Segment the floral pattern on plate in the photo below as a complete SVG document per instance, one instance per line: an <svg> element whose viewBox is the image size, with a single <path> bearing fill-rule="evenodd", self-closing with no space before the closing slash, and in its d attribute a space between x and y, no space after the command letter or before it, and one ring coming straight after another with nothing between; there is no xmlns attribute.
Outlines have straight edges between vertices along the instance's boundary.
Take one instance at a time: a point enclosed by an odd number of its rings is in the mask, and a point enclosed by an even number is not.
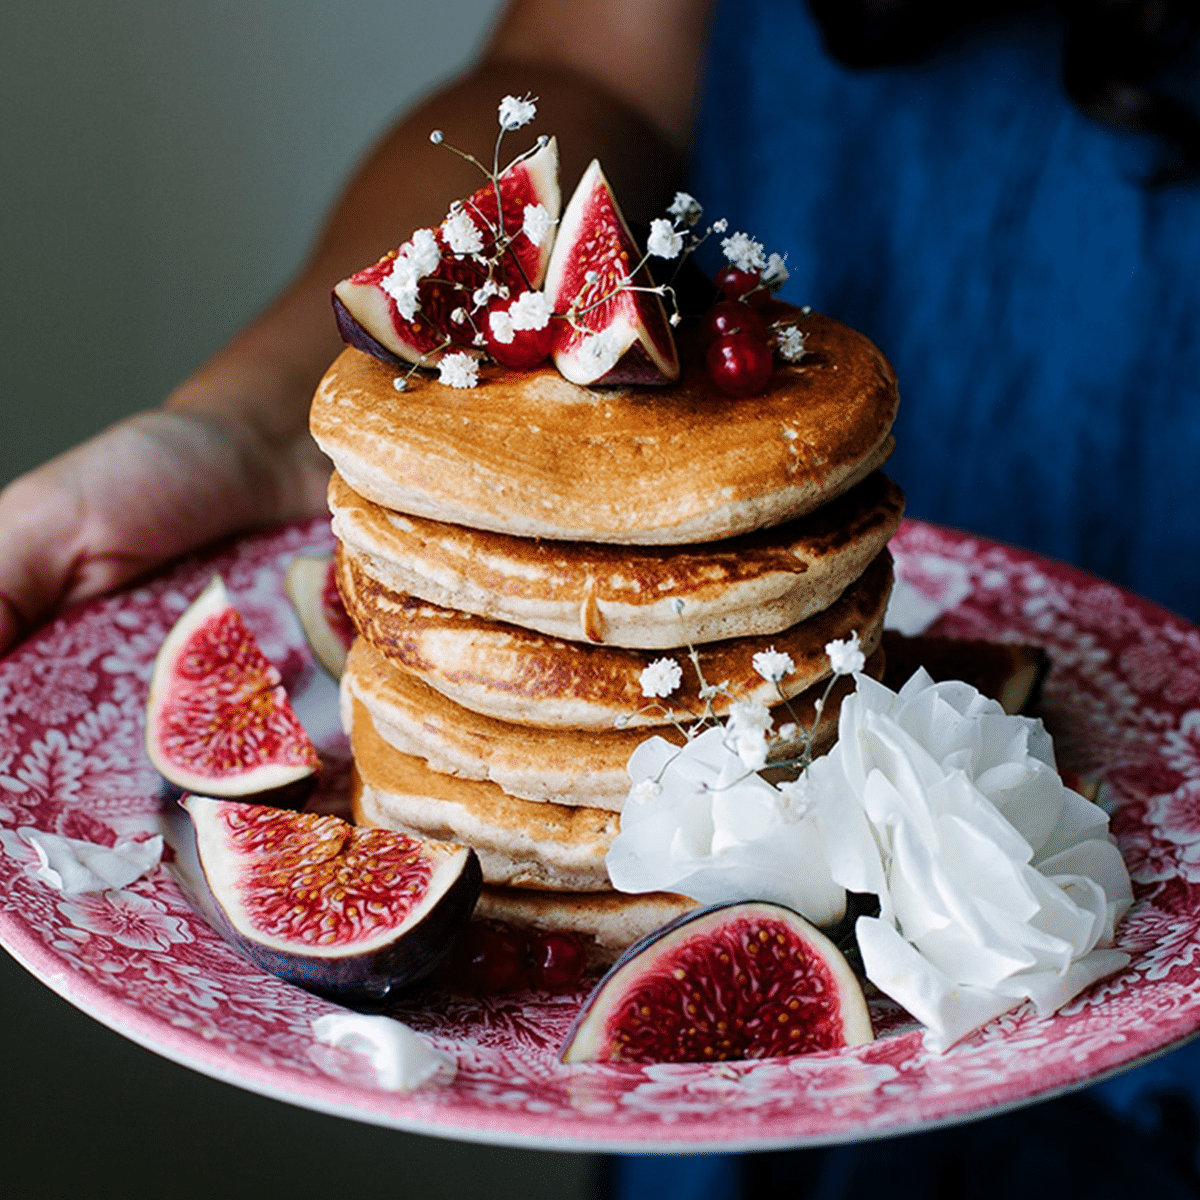
<svg viewBox="0 0 1200 1200"><path fill-rule="evenodd" d="M142 749L145 694L156 650L171 625L216 570L284 681L327 760L320 800L336 809L345 789L346 745L336 727L336 689L313 662L283 591L283 573L294 555L330 551L327 523L314 521L248 538L210 557L187 560L151 583L76 610L36 634L0 665L0 942L49 986L106 1024L176 1061L242 1086L305 1106L407 1129L516 1145L693 1151L849 1140L960 1119L1060 1091L1140 1061L1200 1029L1200 631L1140 599L1062 565L938 527L907 521L892 544L899 575L944 611L932 633L1040 642L1053 660L1042 703L1063 766L1104 781L1103 795L1139 896L1118 937L1134 962L1048 1019L1025 1007L1009 1013L939 1057L923 1050L919 1033L883 1000L872 1005L880 1037L873 1044L835 1053L733 1064L563 1067L556 1053L584 995L471 998L431 991L407 1000L394 1011L457 1062L456 1078L405 1095L379 1091L357 1056L316 1043L310 1022L333 1006L262 973L223 943L185 899L168 862L124 890L66 898L36 879L37 856L17 831L24 825L110 845L120 835L159 832L169 802Z"/></svg>

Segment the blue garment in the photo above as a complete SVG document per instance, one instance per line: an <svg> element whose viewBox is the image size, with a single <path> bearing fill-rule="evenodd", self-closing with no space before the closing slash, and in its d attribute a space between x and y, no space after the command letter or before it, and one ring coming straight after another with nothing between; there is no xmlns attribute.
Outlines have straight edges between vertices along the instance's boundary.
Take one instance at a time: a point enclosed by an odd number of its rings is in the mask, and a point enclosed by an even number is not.
<svg viewBox="0 0 1200 1200"><path fill-rule="evenodd" d="M1074 108L1060 82L1063 27L1049 10L996 20L967 31L917 64L853 71L829 59L803 0L724 1L716 10L691 186L711 219L721 216L787 258L791 277L782 295L839 318L873 338L897 368L902 401L890 474L905 488L909 514L975 531L1067 560L1200 621L1200 186L1145 187L1162 151L1151 139L1103 127ZM959 1129L863 1146L742 1160L700 1155L676 1162L630 1157L612 1165L613 1195L688 1197L757 1195L858 1196L882 1176L899 1196L1124 1195L1142 1183L1155 1195L1199 1195L1194 1130L1171 1131L1180 1106L1150 1098L1182 1091L1200 1099L1200 1042L1072 1098ZM1200 62L1194 57L1169 84L1200 113ZM967 1156L971 1188L944 1180L956 1146ZM1072 1145L1090 1157L1091 1191L1069 1167ZM1172 1182L1149 1183L1147 1161L1170 1173Z"/></svg>
<svg viewBox="0 0 1200 1200"><path fill-rule="evenodd" d="M1162 151L1152 139L1103 127L1074 107L1059 82L1063 28L1056 13L1043 12L998 20L968 31L917 64L853 71L828 58L803 0L762 0L718 6L691 185L710 218L721 216L788 258L791 278L782 295L839 318L873 338L897 368L902 401L890 473L907 492L909 514L985 534L1070 561L1200 621L1200 185L1145 187ZM1172 81L1195 112L1200 112L1200 63Z"/></svg>

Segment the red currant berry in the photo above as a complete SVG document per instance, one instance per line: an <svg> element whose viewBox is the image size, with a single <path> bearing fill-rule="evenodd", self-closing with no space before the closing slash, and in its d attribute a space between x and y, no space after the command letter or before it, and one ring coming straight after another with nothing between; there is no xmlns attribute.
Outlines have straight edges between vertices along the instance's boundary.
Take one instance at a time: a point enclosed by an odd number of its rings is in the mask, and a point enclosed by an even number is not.
<svg viewBox="0 0 1200 1200"><path fill-rule="evenodd" d="M585 951L580 939L570 933L550 932L537 935L533 940L531 948L531 982L535 987L554 992L568 991L575 987L582 976L585 965Z"/></svg>
<svg viewBox="0 0 1200 1200"><path fill-rule="evenodd" d="M474 921L468 924L456 940L452 955L451 976L455 983L470 991L478 993L496 993L510 991L524 985L528 948L526 939L522 934L499 922Z"/></svg>
<svg viewBox="0 0 1200 1200"><path fill-rule="evenodd" d="M759 286L762 282L759 273L752 271L744 271L730 265L722 268L717 277L717 285L727 300L733 301L741 300L755 307L760 307L768 302L770 295L768 289Z"/></svg>
<svg viewBox="0 0 1200 1200"><path fill-rule="evenodd" d="M701 318L700 331L701 345L706 347L718 337L736 332L750 333L765 343L768 339L767 327L757 312L746 303L728 300L714 304Z"/></svg>
<svg viewBox="0 0 1200 1200"><path fill-rule="evenodd" d="M771 376L773 367L772 352L764 341L744 332L736 332L721 336L712 343L707 352L706 363L709 376L720 391L731 397L741 397L761 393Z"/></svg>

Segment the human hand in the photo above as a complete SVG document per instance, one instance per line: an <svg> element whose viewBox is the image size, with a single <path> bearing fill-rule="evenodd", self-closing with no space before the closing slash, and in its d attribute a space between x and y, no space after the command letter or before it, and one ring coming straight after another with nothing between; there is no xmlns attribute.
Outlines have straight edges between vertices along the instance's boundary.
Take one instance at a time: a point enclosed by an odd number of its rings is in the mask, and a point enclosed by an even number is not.
<svg viewBox="0 0 1200 1200"><path fill-rule="evenodd" d="M249 425L211 415L176 411L139 413L12 482L0 495L0 654L46 619L70 605L109 591L178 555L235 530L324 512L328 464L305 433L273 443Z"/></svg>

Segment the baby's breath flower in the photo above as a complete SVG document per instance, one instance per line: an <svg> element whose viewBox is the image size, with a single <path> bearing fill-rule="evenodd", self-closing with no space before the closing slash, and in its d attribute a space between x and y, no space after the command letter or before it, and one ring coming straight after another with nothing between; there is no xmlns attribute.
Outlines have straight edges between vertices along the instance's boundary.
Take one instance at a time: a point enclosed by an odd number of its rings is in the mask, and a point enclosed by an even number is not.
<svg viewBox="0 0 1200 1200"><path fill-rule="evenodd" d="M429 137L430 142L437 146L442 143L444 139L444 132L438 128L430 132Z"/></svg>
<svg viewBox="0 0 1200 1200"><path fill-rule="evenodd" d="M825 649L835 675L850 675L862 671L865 665L865 657L861 649L857 632L856 631L846 640L834 640L826 644Z"/></svg>
<svg viewBox="0 0 1200 1200"><path fill-rule="evenodd" d="M762 282L772 288L780 287L786 282L790 274L787 268L785 258L776 253L772 253L761 273Z"/></svg>
<svg viewBox="0 0 1200 1200"><path fill-rule="evenodd" d="M452 388L467 389L475 387L478 383L478 362L473 356L464 352L445 355L439 362L439 382Z"/></svg>
<svg viewBox="0 0 1200 1200"><path fill-rule="evenodd" d="M791 741L797 734L798 726L793 722L787 722L779 728L777 732L780 739L785 742Z"/></svg>
<svg viewBox="0 0 1200 1200"><path fill-rule="evenodd" d="M525 291L512 304L509 309L512 328L516 330L541 330L546 326L553 314L553 310L544 293L540 291Z"/></svg>
<svg viewBox="0 0 1200 1200"><path fill-rule="evenodd" d="M642 780L633 787L630 794L635 803L646 804L661 794L662 790L661 785L652 779L647 778Z"/></svg>
<svg viewBox="0 0 1200 1200"><path fill-rule="evenodd" d="M682 679L682 670L678 662L673 659L665 657L652 662L641 672L640 681L643 696L650 698L657 697L667 697L679 687Z"/></svg>
<svg viewBox="0 0 1200 1200"><path fill-rule="evenodd" d="M714 222L711 228L713 232L720 233L724 233L728 228L728 220L725 218L721 218Z"/></svg>
<svg viewBox="0 0 1200 1200"><path fill-rule="evenodd" d="M466 309L460 306L454 309L451 314L451 320L457 324L463 324L467 319L468 315Z"/></svg>
<svg viewBox="0 0 1200 1200"><path fill-rule="evenodd" d="M500 103L498 109L500 127L507 132L510 132L530 123L536 115L536 98L532 98L528 94L524 97L519 98L509 95L505 96Z"/></svg>
<svg viewBox="0 0 1200 1200"><path fill-rule="evenodd" d="M408 386L408 382L406 378L402 376L398 376L393 379L393 387L396 391L401 392L405 391Z"/></svg>
<svg viewBox="0 0 1200 1200"><path fill-rule="evenodd" d="M472 302L476 308L481 307L487 303L489 299L498 294L498 288L494 281L489 278L473 293Z"/></svg>
<svg viewBox="0 0 1200 1200"><path fill-rule="evenodd" d="M481 232L466 210L460 208L448 215L442 226L442 232L452 252L460 256L479 253L483 247L483 238Z"/></svg>
<svg viewBox="0 0 1200 1200"><path fill-rule="evenodd" d="M398 258L391 272L381 280L380 286L394 301L401 316L408 321L413 320L419 308L417 279L409 264Z"/></svg>
<svg viewBox="0 0 1200 1200"><path fill-rule="evenodd" d="M419 277L424 277L435 271L441 261L441 253L433 229L417 229L402 251L413 265Z"/></svg>
<svg viewBox="0 0 1200 1200"><path fill-rule="evenodd" d="M753 701L736 701L730 708L727 723L728 728L734 733L751 732L764 733L771 728L773 722L769 708L763 704Z"/></svg>
<svg viewBox="0 0 1200 1200"><path fill-rule="evenodd" d="M671 204L667 210L668 214L676 218L689 226L696 225L702 213L702 207L694 197L685 192L677 191Z"/></svg>
<svg viewBox="0 0 1200 1200"><path fill-rule="evenodd" d="M522 231L532 244L540 246L554 223L547 208L542 204L524 205Z"/></svg>
<svg viewBox="0 0 1200 1200"><path fill-rule="evenodd" d="M418 286L421 279L434 271L440 263L441 253L433 231L428 229L417 229L409 241L401 246L393 262L391 271L381 281L381 287L394 300L401 315L406 320L412 320L419 308L418 297Z"/></svg>
<svg viewBox="0 0 1200 1200"><path fill-rule="evenodd" d="M738 269L744 271L759 271L767 265L762 244L752 239L745 232L736 232L729 237L722 240L722 249L729 262Z"/></svg>
<svg viewBox="0 0 1200 1200"><path fill-rule="evenodd" d="M494 310L488 316L489 325L492 335L496 341L502 344L511 344L514 339L514 324L508 311Z"/></svg>
<svg viewBox="0 0 1200 1200"><path fill-rule="evenodd" d="M648 253L666 259L672 259L678 256L683 247L683 237L674 228L669 220L662 218L655 218L651 223L647 247Z"/></svg>
<svg viewBox="0 0 1200 1200"><path fill-rule="evenodd" d="M752 665L754 669L761 677L769 682L777 683L794 670L794 663L791 657L785 652L777 652L773 646L767 650L756 653L752 659Z"/></svg>
<svg viewBox="0 0 1200 1200"><path fill-rule="evenodd" d="M717 684L704 684L700 687L699 694L700 698L705 701L711 700L718 695L727 693L729 681L725 680Z"/></svg>
<svg viewBox="0 0 1200 1200"><path fill-rule="evenodd" d="M806 352L806 334L795 326L786 326L778 330L777 337L777 348L781 357L789 362L799 362Z"/></svg>

